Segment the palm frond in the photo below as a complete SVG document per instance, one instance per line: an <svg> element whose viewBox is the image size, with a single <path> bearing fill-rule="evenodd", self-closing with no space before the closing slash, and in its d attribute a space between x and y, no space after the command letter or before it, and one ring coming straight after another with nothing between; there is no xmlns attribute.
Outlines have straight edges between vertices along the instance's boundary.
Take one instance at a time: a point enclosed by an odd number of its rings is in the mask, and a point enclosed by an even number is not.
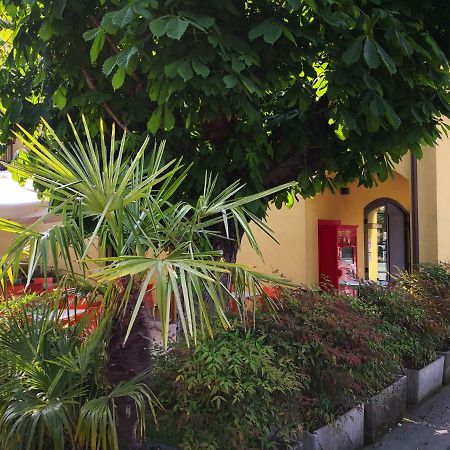
<svg viewBox="0 0 450 450"><path fill-rule="evenodd" d="M141 283L135 311L131 316L130 330L149 284L154 283L162 318L163 340L167 343L169 304L174 299L184 333L195 338L197 325L206 332L210 329L211 316L216 316L225 327L229 326L226 316L227 303L230 298L228 287L222 281L225 275L233 280L235 292L258 291L261 283L269 281L283 281L257 273L239 265L228 265L221 261L221 254L214 249L213 242L219 239L239 239L241 229L253 248L261 252L249 222L253 222L268 235L272 235L270 228L247 209L255 200L268 198L282 190L292 188L293 182L253 195L238 197L244 185L237 181L217 193L217 179L207 172L205 176L203 194L192 205L183 200L183 187L188 178L190 166L185 167L181 160L164 161L164 142L151 148L148 137L137 149L130 148L130 142L125 133L117 143L113 126L109 143L101 121L99 142L93 140L83 118L83 132L79 133L69 118L74 141L71 145L63 142L44 120L43 127L48 140L46 144L23 129L21 137L32 156L25 161L19 159L10 169L39 183L50 205L48 215L28 228L6 221L0 221L0 228L19 234L0 261L2 280L16 273L24 256L29 258L28 282L36 267L53 267L58 277L69 273L74 283L89 283L90 279L105 289L113 282L125 279ZM61 223L46 233L36 233L35 228L53 214L61 214ZM106 257L110 248L117 257L110 259Z"/></svg>

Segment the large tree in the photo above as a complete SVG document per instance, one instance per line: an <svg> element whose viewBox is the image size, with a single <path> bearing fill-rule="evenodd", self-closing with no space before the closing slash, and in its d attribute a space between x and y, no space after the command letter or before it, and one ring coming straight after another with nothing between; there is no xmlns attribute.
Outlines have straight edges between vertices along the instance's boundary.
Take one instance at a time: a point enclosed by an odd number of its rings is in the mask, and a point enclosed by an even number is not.
<svg viewBox="0 0 450 450"><path fill-rule="evenodd" d="M193 160L198 183L191 183L187 194L194 198L202 189L204 169L220 174L220 188L238 179L245 179L249 194L280 183L298 179L300 194L308 197L325 188L357 180L366 187L388 176L392 166L410 149L420 157L423 144L432 145L439 136L444 117L449 114L449 31L450 9L444 0L131 0L2 0L0 6L3 46L3 66L0 70L0 140L7 142L17 121L30 130L37 129L40 116L44 116L61 135L66 131L65 112L77 118L80 111L86 114L92 134L97 133L95 118L101 115L130 130L138 141L149 131L158 139L167 138L172 156ZM254 208L260 217L264 214L266 203L262 201Z"/></svg>

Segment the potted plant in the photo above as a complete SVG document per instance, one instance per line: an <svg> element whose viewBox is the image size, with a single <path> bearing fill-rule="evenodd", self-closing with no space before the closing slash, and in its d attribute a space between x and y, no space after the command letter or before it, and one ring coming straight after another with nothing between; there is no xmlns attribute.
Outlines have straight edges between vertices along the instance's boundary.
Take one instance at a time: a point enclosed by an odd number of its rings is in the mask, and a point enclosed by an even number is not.
<svg viewBox="0 0 450 450"><path fill-rule="evenodd" d="M444 356L444 366L443 383L446 384L450 382L450 287L450 263L440 262L433 264L422 264L419 269L410 273L406 272L400 273L397 277L397 284L411 295L426 300L426 303L431 309L430 313L434 316L440 316L447 328L445 335L445 340L440 349L439 355Z"/></svg>
<svg viewBox="0 0 450 450"><path fill-rule="evenodd" d="M277 353L264 337L235 324L232 331L214 330L214 338L207 336L200 338L196 348L187 348L184 341L177 342L168 352L156 353L154 379L151 388L164 407L164 412L158 414L159 430L152 429L150 439L156 449L161 441L170 448L177 446L183 448L207 448L212 450L229 449L272 448L297 431L297 424L293 418L298 409L300 392L303 386L304 379L291 360ZM291 404L290 399L296 399Z"/></svg>
<svg viewBox="0 0 450 450"><path fill-rule="evenodd" d="M307 377L307 383L303 393L303 397L299 420L305 431L301 437L301 449L355 449L362 448L364 441L364 406L363 402L395 380L395 374L400 372L399 361L392 350L388 335L381 330L377 330L378 321L351 299L336 292L318 292L302 289L285 289L280 291L275 300L280 306L275 314L262 314L256 320L256 328L261 330L280 354L284 354L291 358L299 368Z"/></svg>
<svg viewBox="0 0 450 450"><path fill-rule="evenodd" d="M364 303L371 310L373 315L381 320L395 341L407 374L407 402L411 404L417 404L437 391L442 385L444 358L437 355L437 350L444 344L448 331L448 327L436 309L433 303L427 298L410 293L401 285L389 288L384 288L373 284L364 286L360 290L360 302Z"/></svg>

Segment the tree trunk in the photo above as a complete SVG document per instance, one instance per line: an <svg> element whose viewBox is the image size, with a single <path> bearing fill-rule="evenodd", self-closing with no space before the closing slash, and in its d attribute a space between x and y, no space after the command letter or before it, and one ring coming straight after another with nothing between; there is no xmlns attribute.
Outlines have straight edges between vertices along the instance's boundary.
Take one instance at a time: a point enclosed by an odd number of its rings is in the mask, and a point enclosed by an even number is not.
<svg viewBox="0 0 450 450"><path fill-rule="evenodd" d="M223 254L223 257L226 262L235 263L236 261L241 239L243 235L243 230L240 226L238 230L239 236L236 235L236 231L233 226L229 230L229 238L226 238L225 230L222 224L220 231L221 238L215 238L212 243L215 250L221 250Z"/></svg>
<svg viewBox="0 0 450 450"><path fill-rule="evenodd" d="M110 385L115 386L123 381L128 381L150 367L152 363L150 349L152 343L151 336L151 312L147 305L142 304L137 315L135 322L126 343L124 341L130 320L137 301L140 287L133 287L128 302L125 312L122 311L115 316L111 338L107 346L108 359L105 371L106 380ZM119 398L116 402L116 409L117 427L120 449L138 449L143 447L146 437L139 435L136 410L133 402L126 398ZM119 301L124 300L120 297Z"/></svg>

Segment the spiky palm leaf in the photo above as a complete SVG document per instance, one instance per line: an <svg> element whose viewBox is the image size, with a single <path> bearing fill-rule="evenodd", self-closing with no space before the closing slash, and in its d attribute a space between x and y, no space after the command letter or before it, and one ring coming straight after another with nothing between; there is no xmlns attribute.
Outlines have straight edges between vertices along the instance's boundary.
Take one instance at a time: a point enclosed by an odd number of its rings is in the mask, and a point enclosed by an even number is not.
<svg viewBox="0 0 450 450"><path fill-rule="evenodd" d="M45 144L23 129L21 138L28 149L29 157L21 159L9 169L19 177L30 178L39 184L50 204L49 214L28 227L0 219L0 230L18 233L18 238L9 248L0 260L4 279L17 269L24 252L28 252L29 264L28 279L30 280L37 265L43 266L44 274L51 265L58 274L66 273L77 283L87 283L94 278L98 287L127 276L139 281L141 288L129 326L129 333L149 284L155 281L162 321L163 343L167 343L170 299L174 296L178 314L185 335L195 337L197 326L210 330L210 310L208 304L212 298L215 313L225 327L229 326L225 313L225 305L232 295L240 306L246 295L254 295L261 292L261 283L275 278L252 271L246 267L225 262L211 244L212 239L230 239L230 227L242 230L252 246L259 252L259 247L249 226L251 220L270 235L269 228L246 209L246 205L256 200L273 194L290 186L285 185L251 196L237 197L243 186L237 182L217 194L215 178L207 174L205 178L204 191L195 204L180 200L183 196L183 185L190 170L179 161L164 162L164 142L147 153L148 138L131 158L124 156L133 153L125 134L117 144L113 127L108 145L101 121L99 143L94 143L84 120L84 139L71 123L75 143L67 145L61 141L49 125L44 120ZM56 214L61 217L62 222L45 233L35 232L36 226ZM230 293L228 284L223 282L223 273L231 277L234 291ZM88 264L97 263L97 270L89 275ZM109 247L117 257L107 258ZM94 246L99 258L91 257ZM58 263L59 257L64 260L63 269ZM225 230L222 237L218 231L219 226Z"/></svg>
<svg viewBox="0 0 450 450"><path fill-rule="evenodd" d="M44 303L43 299L3 318L0 324L0 352L2 356L0 366L0 447L15 450L37 449L42 450L50 448L63 449L67 442L96 450L118 450L116 424L113 419L115 414L114 401L121 396L130 398L134 402L140 426L143 427L149 413L154 415L154 407L160 405L148 388L142 381L143 374L111 389L103 383L100 375L104 359L105 333L108 327L108 320L104 318L95 331L81 338L89 317L82 318L79 323L69 326L62 326L60 319L62 313L59 309L60 296L58 292L53 303Z"/></svg>

